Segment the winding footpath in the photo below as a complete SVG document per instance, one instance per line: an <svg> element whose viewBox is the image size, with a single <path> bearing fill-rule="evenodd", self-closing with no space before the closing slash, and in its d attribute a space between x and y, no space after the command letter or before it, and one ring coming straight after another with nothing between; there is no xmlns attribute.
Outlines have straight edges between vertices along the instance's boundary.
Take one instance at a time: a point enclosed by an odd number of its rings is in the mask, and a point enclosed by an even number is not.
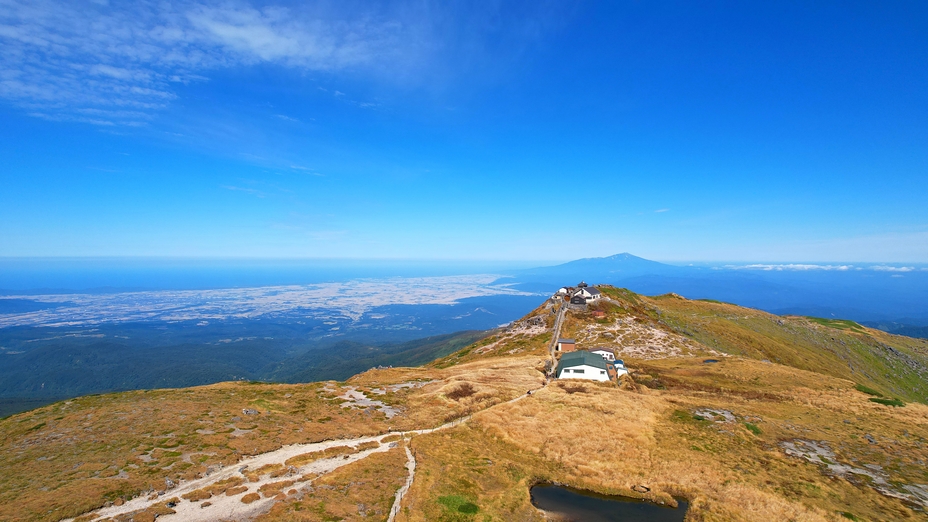
<svg viewBox="0 0 928 522"><path fill-rule="evenodd" d="M259 492L262 486L284 481L291 483L282 488L284 492L310 485L314 479L347 465L361 460L373 454L390 450L398 445L396 441L384 442L388 438L395 439L397 434L406 439L419 435L450 428L468 420L468 416L434 428L391 433L350 439L329 440L316 443L287 445L277 450L247 458L201 478L180 483L162 495L139 496L119 506L112 505L90 512L100 518L109 518L151 508L173 497L180 499L172 508L176 513L161 515L157 519L197 522L206 522L221 519L249 519L268 509L276 501L275 494L264 496L246 504L241 500L247 495ZM269 465L279 465L287 469L286 461L297 456L319 452L339 446L345 446L356 449L362 445L370 446L370 442L378 445L357 452L320 458L298 467L292 465L286 475L275 477L265 474L260 475L257 481L249 482L246 475ZM242 486L248 488L232 495L218 494L205 501L194 502L182 499L183 495L212 486L221 481L237 478L246 479ZM414 458L413 462L404 492L411 486L414 472ZM398 491L397 507L402 498ZM412 456L407 446L407 456ZM74 519L64 519L69 522Z"/></svg>
<svg viewBox="0 0 928 522"><path fill-rule="evenodd" d="M206 522L218 520L248 520L269 509L277 499L277 489L270 495L260 495L262 486L285 482L282 492L309 486L317 478L374 454L396 448L401 441L395 441L397 435L402 436L407 456L407 479L397 493L387 522L393 522L401 507L403 499L413 484L416 466L416 461L408 443L414 436L440 431L460 425L470 420L471 416L466 416L437 427L347 439L328 440L316 443L287 445L276 450L244 459L201 478L178 484L161 495L139 496L119 506L113 505L87 513L102 519L115 517L151 508L175 497L179 499L171 508L176 513L160 515L159 520L194 522ZM203 501L183 500L183 495L230 480L244 479L242 486L246 488L231 495L219 493ZM301 466L287 466L286 461L298 456L320 452L334 447L345 446L357 450L362 444L366 449L352 453L318 458ZM284 475L272 477L267 472L258 476L256 481L248 481L247 475L268 465L277 465L289 471ZM530 396L530 392L494 406L513 403ZM245 495L260 496L249 503L242 502ZM64 519L69 522L75 519Z"/></svg>
<svg viewBox="0 0 928 522"><path fill-rule="evenodd" d="M120 505L111 505L86 513L81 516L93 515L95 519L107 519L141 511L161 505L172 498L171 508L175 513L158 515L159 520L194 522L207 522L217 520L249 520L268 510L274 503L291 492L311 485L315 479L374 454L389 451L403 442L407 458L407 477L404 485L397 490L387 522L393 522L415 478L416 460L408 444L414 436L440 431L466 423L472 418L468 415L434 428L395 432L349 439L338 439L312 443L287 445L273 451L249 457L197 479L169 485L167 490L156 494L143 494ZM520 401L547 384L540 386L505 402L491 406L487 409ZM215 493L200 500L183 499L190 493L211 490ZM326 456L321 452L336 447L351 448L332 456ZM286 464L290 460L302 455L307 462L298 466ZM562 309L554 327L556 341L564 313ZM223 488L221 483L237 486ZM73 522L74 519L65 519L61 522Z"/></svg>
<svg viewBox="0 0 928 522"><path fill-rule="evenodd" d="M416 464L416 460L407 443L405 449L407 456L407 465L408 475L405 483L396 493L394 502L391 508L387 522L394 522L395 517L399 513L404 496L412 485L414 479Z"/></svg>

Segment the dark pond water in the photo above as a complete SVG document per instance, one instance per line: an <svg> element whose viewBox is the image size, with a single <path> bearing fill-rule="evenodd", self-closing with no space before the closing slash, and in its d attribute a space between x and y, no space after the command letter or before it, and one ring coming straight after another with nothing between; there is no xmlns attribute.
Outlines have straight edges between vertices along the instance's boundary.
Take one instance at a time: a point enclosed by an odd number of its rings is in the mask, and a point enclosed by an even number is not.
<svg viewBox="0 0 928 522"><path fill-rule="evenodd" d="M535 486L531 489L531 499L534 506L547 512L567 520L579 522L683 522L688 505L683 499L676 499L680 507L672 508L626 497L603 495L561 486L543 484Z"/></svg>

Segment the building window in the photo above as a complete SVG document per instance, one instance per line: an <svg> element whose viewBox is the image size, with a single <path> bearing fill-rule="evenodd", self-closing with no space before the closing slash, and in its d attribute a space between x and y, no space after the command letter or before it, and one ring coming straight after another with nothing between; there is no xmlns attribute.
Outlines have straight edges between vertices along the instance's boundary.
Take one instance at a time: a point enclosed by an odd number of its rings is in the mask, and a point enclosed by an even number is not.
<svg viewBox="0 0 928 522"><path fill-rule="evenodd" d="M581 369L576 369L575 368L574 373L585 373L585 370Z"/></svg>
<svg viewBox="0 0 928 522"><path fill-rule="evenodd" d="M602 371L601 369L600 373L601 375L605 375L606 373L606 371Z"/></svg>

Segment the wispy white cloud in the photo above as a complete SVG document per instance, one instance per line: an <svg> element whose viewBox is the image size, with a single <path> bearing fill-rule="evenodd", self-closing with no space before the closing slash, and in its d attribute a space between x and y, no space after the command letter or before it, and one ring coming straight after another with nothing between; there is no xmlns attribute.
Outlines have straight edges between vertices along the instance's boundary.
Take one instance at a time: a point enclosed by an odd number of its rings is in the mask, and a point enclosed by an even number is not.
<svg viewBox="0 0 928 522"><path fill-rule="evenodd" d="M206 75L219 68L243 66L264 62L313 71L357 70L376 67L403 59L405 24L363 16L339 17L326 13L269 6L258 8L239 3L221 2L214 3L142 1L124 5L93 4L44 0L0 0L0 96L35 116L47 119L77 121L98 125L145 125L155 113L177 98L176 85L206 80Z"/></svg>
<svg viewBox="0 0 928 522"><path fill-rule="evenodd" d="M721 268L737 270L752 270L775 271L810 271L814 270L833 271L845 271L853 269L854 265L830 265L808 264L750 264L746 265L726 265Z"/></svg>
<svg viewBox="0 0 928 522"><path fill-rule="evenodd" d="M224 185L221 187L227 190L242 192L253 195L259 198L265 198L266 194L259 190L251 188L241 187L228 185Z"/></svg>
<svg viewBox="0 0 928 522"><path fill-rule="evenodd" d="M906 273L918 270L928 271L928 268L918 268L910 266L870 265L856 266L852 264L798 264L794 263L774 264L757 264L735 265L724 265L718 269L743 270L784 271L869 271L901 273Z"/></svg>
<svg viewBox="0 0 928 522"><path fill-rule="evenodd" d="M655 210L655 213L664 213L669 211L671 209L666 208L662 208L662 209Z"/></svg>
<svg viewBox="0 0 928 522"><path fill-rule="evenodd" d="M315 171L315 169L299 165L290 165L290 169L296 170L310 174L314 176L322 176L322 174Z"/></svg>
<svg viewBox="0 0 928 522"><path fill-rule="evenodd" d="M895 266L879 265L870 267L870 269L877 271L892 272L911 272L916 270L915 267L899 266Z"/></svg>

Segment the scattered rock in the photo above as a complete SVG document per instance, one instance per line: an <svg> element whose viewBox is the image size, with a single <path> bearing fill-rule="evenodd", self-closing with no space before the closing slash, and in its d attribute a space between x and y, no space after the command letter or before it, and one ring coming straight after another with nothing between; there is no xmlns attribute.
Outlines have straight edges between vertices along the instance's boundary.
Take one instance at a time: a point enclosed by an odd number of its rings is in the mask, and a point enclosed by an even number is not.
<svg viewBox="0 0 928 522"><path fill-rule="evenodd" d="M243 414L247 416L250 415L258 415L259 411L258 410L246 408L242 410Z"/></svg>
<svg viewBox="0 0 928 522"><path fill-rule="evenodd" d="M631 489L637 492L642 493L646 493L650 492L650 488L646 486L642 485L634 485Z"/></svg>
<svg viewBox="0 0 928 522"><path fill-rule="evenodd" d="M859 483L857 476L867 477L864 483L887 497L900 499L918 505L923 509L928 508L928 489L923 485L892 484L882 467L866 463L863 467L857 467L839 462L827 442L796 439L787 441L780 442L780 446L787 455L803 459L814 464L822 466L825 473L829 475L844 478L854 483Z"/></svg>
<svg viewBox="0 0 928 522"><path fill-rule="evenodd" d="M731 412L727 410L703 408L704 409L695 410L694 415L710 421L718 423L729 422L736 422L736 416Z"/></svg>

